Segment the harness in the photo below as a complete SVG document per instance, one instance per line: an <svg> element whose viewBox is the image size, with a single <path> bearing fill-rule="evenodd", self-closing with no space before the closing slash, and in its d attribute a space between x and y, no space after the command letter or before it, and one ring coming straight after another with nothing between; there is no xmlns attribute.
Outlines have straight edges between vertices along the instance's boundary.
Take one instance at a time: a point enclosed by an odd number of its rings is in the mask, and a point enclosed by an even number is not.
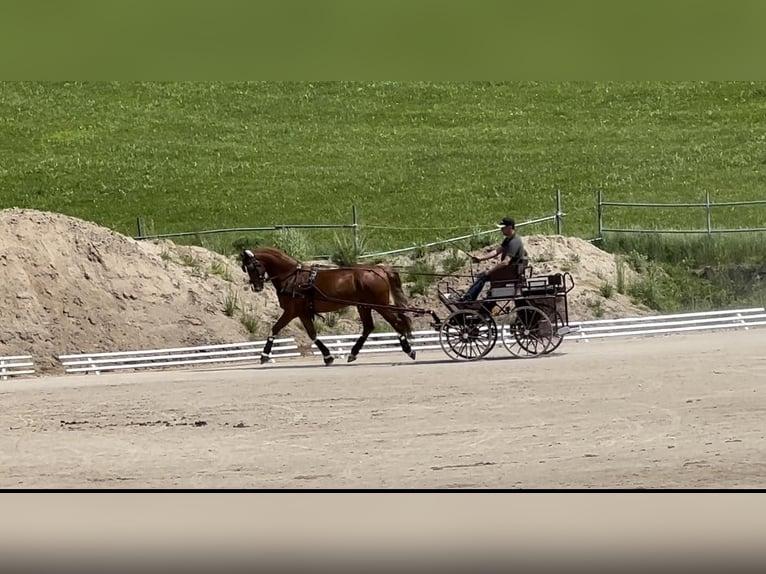
<svg viewBox="0 0 766 574"><path fill-rule="evenodd" d="M302 271L306 271L300 263L294 270L283 279L283 284L279 294L285 294L295 298L309 298L313 299L314 286L318 272L317 265L311 265L308 270L308 275L305 282L299 282L298 279ZM287 281L294 276L296 278L292 281Z"/></svg>

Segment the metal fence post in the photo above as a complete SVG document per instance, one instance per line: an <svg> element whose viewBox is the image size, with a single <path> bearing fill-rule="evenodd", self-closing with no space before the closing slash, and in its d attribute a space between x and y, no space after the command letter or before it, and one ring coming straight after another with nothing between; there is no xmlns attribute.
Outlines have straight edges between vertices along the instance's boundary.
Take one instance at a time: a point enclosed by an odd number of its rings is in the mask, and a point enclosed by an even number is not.
<svg viewBox="0 0 766 574"><path fill-rule="evenodd" d="M709 191L706 191L706 202L705 207L706 205L707 223L707 233L710 238L712 235L712 225L711 206L710 195Z"/></svg>
<svg viewBox="0 0 766 574"><path fill-rule="evenodd" d="M556 194L556 234L561 236L562 232L562 215L561 193L559 189L557 189Z"/></svg>
<svg viewBox="0 0 766 574"><path fill-rule="evenodd" d="M602 205L603 201L603 192L599 188L597 195L597 237L600 238L602 237L603 219L603 209Z"/></svg>
<svg viewBox="0 0 766 574"><path fill-rule="evenodd" d="M136 219L137 226L138 238L143 238L144 236L144 228L143 221L141 216L138 216Z"/></svg>
<svg viewBox="0 0 766 574"><path fill-rule="evenodd" d="M357 207L354 205L352 205L352 220L353 230L352 228L353 238L354 252L358 254L359 248L359 237L358 216Z"/></svg>

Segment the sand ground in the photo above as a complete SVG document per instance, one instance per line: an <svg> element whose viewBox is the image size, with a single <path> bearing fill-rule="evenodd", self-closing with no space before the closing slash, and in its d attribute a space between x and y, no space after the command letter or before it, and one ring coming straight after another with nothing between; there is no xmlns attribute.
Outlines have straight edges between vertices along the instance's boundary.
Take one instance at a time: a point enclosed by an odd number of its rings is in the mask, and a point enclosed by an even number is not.
<svg viewBox="0 0 766 574"><path fill-rule="evenodd" d="M319 358L288 360L272 365L93 375L68 375L5 381L0 386L0 488L662 488L763 488L766 484L766 356L763 344L766 329L592 342L567 342L552 356L526 360L510 359L501 348L479 363L455 363L437 351L421 354L414 363L403 355L364 355L355 363L322 367Z"/></svg>

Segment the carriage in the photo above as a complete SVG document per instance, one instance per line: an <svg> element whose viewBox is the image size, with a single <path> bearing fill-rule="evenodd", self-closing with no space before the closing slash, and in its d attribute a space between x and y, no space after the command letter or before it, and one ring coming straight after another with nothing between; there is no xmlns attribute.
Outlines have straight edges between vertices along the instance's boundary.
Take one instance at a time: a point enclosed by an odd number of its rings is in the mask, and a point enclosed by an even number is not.
<svg viewBox="0 0 766 574"><path fill-rule="evenodd" d="M440 347L453 360L466 361L481 359L493 350L499 338L504 348L515 357L528 358L550 353L559 347L569 329L567 294L574 288L574 281L570 273L558 273L534 277L532 267L510 266L492 280L486 298L466 301L459 300L461 293L454 288L454 278L447 278L437 283L437 293L440 300L450 313L446 318L435 322L434 327L439 333Z"/></svg>
<svg viewBox="0 0 766 574"><path fill-rule="evenodd" d="M266 281L271 281L284 312L274 325L261 354L261 362L268 362L274 337L294 318L299 318L312 341L322 353L326 365L332 364L335 358L316 334L313 317L349 306L356 306L364 329L348 355L348 361L354 361L374 327L371 311L376 310L397 332L402 350L414 360L416 355L408 339L411 334L410 314L431 316L433 328L438 331L441 349L453 360L470 361L483 358L494 348L499 338L506 350L516 357L525 358L548 354L558 348L569 329L567 294L575 287L570 273L558 273L534 277L532 267L509 266L492 277L487 298L463 302L455 286L459 276L442 276L437 285L437 295L450 314L443 320L434 310L408 306L399 275L393 267L357 266L322 269L316 265L306 266L274 247L242 251L242 269L248 274L253 291L261 291Z"/></svg>

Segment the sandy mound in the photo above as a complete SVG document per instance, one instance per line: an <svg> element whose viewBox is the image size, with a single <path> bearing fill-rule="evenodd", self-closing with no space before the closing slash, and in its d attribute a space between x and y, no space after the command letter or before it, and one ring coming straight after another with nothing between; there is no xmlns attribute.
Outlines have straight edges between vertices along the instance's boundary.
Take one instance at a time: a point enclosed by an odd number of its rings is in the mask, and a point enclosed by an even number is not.
<svg viewBox="0 0 766 574"><path fill-rule="evenodd" d="M279 312L273 293L257 294L244 290L247 278L234 261L201 248L177 246L169 242L140 242L85 221L58 214L29 210L7 209L0 213L0 355L32 354L41 370L59 370L55 355L67 353L164 348L245 341L267 331L270 319ZM224 312L227 298L234 298L253 315L258 330L253 335L243 326L241 308L230 317Z"/></svg>
<svg viewBox="0 0 766 574"><path fill-rule="evenodd" d="M237 261L198 247L178 246L170 242L140 242L88 222L59 214L30 210L0 209L0 355L31 354L42 372L62 369L55 356L66 353L137 350L236 342L264 338L281 312L272 288L256 294L250 291ZM525 239L536 273L570 270L578 284L571 296L570 320L645 314L648 310L634 305L625 297L616 293L607 299L600 291L605 282L616 284L614 257L579 239L532 236ZM316 322L318 333L358 333L361 327L355 310L349 309ZM411 297L411 305L435 309L440 316L446 316L431 284L426 294ZM294 336L305 349L310 343L298 321L293 321L279 336ZM426 259L440 272L448 252L427 255ZM429 317L415 318L416 328L429 328ZM411 259L399 258L391 263L404 266L412 265ZM376 314L378 329L389 329L386 323ZM464 289L471 281L464 277L457 282ZM454 273L468 273L467 264Z"/></svg>

